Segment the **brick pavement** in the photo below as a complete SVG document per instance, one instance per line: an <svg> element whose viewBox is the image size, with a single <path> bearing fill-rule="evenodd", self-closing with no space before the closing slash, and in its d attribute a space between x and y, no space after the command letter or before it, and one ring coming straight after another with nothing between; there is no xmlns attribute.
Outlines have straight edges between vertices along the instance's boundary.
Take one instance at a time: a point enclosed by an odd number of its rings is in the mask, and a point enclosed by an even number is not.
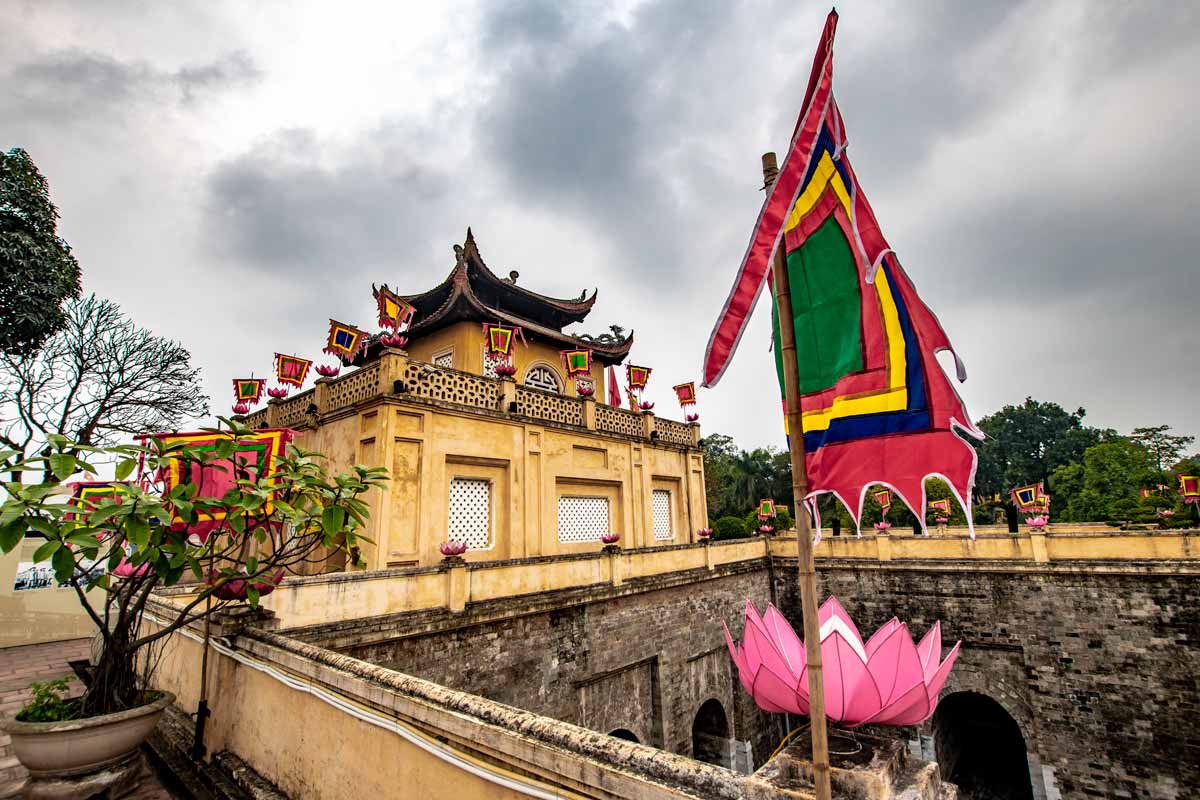
<svg viewBox="0 0 1200 800"><path fill-rule="evenodd" d="M70 661L89 658L92 643L89 638L0 649L0 715L14 715L31 698L30 683L70 676L69 688L72 696L82 693L83 687L69 666ZM12 752L10 737L0 732L0 798L16 797L27 774ZM174 796L165 789L148 766L143 766L143 783L125 800L174 800Z"/></svg>

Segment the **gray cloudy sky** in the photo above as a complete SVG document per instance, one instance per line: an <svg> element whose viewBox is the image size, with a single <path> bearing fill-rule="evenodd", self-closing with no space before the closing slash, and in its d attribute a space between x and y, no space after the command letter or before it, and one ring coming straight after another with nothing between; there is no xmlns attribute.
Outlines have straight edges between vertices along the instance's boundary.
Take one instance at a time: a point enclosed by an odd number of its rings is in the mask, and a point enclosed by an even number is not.
<svg viewBox="0 0 1200 800"><path fill-rule="evenodd" d="M523 286L566 297L598 285L599 302L583 330L601 332L614 323L637 330L634 360L656 368L649 396L677 418L670 385L698 377L703 348L761 205L759 155L787 145L827 6L812 3L622 2L398 3L78 2L8 0L0 44L0 147L26 147L48 177L89 290L116 299L138 322L187 345L203 369L216 410L228 410L232 376L267 372L276 349L318 356L329 316L373 328L371 282L386 282L406 293L427 289L443 278L468 224L494 270L519 269ZM1200 136L1195 87L1200 68L1200 5L1193 3L843 3L836 49L835 82L857 171L891 243L966 362L971 377L961 390L976 419L1026 395L1087 409L1091 423L1120 429L1165 423L1198 435ZM704 430L730 433L744 446L783 443L763 307L722 383L699 398Z"/></svg>

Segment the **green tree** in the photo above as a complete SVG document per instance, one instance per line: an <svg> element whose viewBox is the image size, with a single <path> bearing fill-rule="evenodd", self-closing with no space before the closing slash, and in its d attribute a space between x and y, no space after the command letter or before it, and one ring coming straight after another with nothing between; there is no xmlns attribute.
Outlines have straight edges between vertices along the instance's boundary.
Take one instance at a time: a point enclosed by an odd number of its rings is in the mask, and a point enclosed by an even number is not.
<svg viewBox="0 0 1200 800"><path fill-rule="evenodd" d="M199 370L191 365L189 352L179 344L156 336L127 319L116 304L93 295L66 303L66 325L28 357L0 353L0 444L25 456L40 450L51 436L60 436L87 446L108 446L127 436L157 430L170 430L190 418L202 417L208 412L207 397L198 389Z"/></svg>
<svg viewBox="0 0 1200 800"><path fill-rule="evenodd" d="M979 464L977 472L976 491L986 498L999 494L1012 523L1016 521L1016 512L1009 501L1008 492L1015 487L1048 480L1057 467L1082 460L1084 452L1090 447L1115 436L1115 431L1092 428L1082 423L1086 413L1083 407L1069 413L1056 403L1037 401L1028 396L1022 405L1007 405L999 411L980 420L979 427L988 437L978 446ZM1055 505L1069 503L1070 498L1054 496Z"/></svg>
<svg viewBox="0 0 1200 800"><path fill-rule="evenodd" d="M704 454L704 464L706 503L710 520L718 519L738 509L732 507L729 499L733 473L733 462L737 449L730 436L714 433L701 439L700 444Z"/></svg>
<svg viewBox="0 0 1200 800"><path fill-rule="evenodd" d="M741 451L734 457L732 465L733 469L730 499L739 510L750 509L757 505L758 501L769 494L772 485L771 465L772 453L768 450L761 447L751 451Z"/></svg>
<svg viewBox="0 0 1200 800"><path fill-rule="evenodd" d="M66 321L61 305L65 300L79 296L81 291L80 268L67 243L57 235L58 211L50 199L48 182L25 150L17 148L0 154L0 354L27 355L37 350L47 338L63 327Z"/></svg>
<svg viewBox="0 0 1200 800"><path fill-rule="evenodd" d="M1171 435L1169 425L1160 425L1162 426L1134 428L1129 438L1143 447L1149 455L1158 477L1159 483L1168 484L1167 468L1179 460L1186 447L1194 441L1195 437L1187 435Z"/></svg>
<svg viewBox="0 0 1200 800"><path fill-rule="evenodd" d="M1083 484L1079 494L1071 500L1070 510L1074 519L1089 521L1122 521L1132 519L1139 513L1139 490L1153 478L1154 469L1150 454L1138 443L1122 438L1096 445L1086 450L1083 460Z"/></svg>
<svg viewBox="0 0 1200 800"><path fill-rule="evenodd" d="M1047 488L1053 499L1052 514L1058 521L1087 521L1079 504L1079 498L1083 490L1085 471L1082 463L1074 462L1057 467L1051 474Z"/></svg>

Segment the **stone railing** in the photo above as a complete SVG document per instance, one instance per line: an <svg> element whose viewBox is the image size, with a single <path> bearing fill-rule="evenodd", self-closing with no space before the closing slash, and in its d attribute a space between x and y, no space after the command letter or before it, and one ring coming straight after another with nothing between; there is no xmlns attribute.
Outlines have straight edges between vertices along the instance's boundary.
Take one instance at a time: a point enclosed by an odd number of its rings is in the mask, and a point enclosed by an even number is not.
<svg viewBox="0 0 1200 800"><path fill-rule="evenodd" d="M517 385L515 391L518 413L523 416L575 426L584 426L584 400L565 396L538 389Z"/></svg>
<svg viewBox="0 0 1200 800"><path fill-rule="evenodd" d="M325 415L348 409L376 397L387 396L397 399L413 398L468 409L478 409L613 435L652 441L673 446L698 447L700 435L698 424L673 421L598 403L594 399L565 396L517 384L510 378L497 379L411 360L402 350L385 350L380 359L339 377L318 379L315 388L289 398L268 401L267 407L245 416L242 420L252 428L275 427L301 428L317 423Z"/></svg>
<svg viewBox="0 0 1200 800"><path fill-rule="evenodd" d="M351 406L376 396L380 393L379 379L381 371L379 362L373 362L344 377L328 382L325 398L327 402L320 405L332 410Z"/></svg>
<svg viewBox="0 0 1200 800"><path fill-rule="evenodd" d="M644 428L643 415L612 406L604 405L596 405L596 429L603 432L612 433L628 436L642 436Z"/></svg>
<svg viewBox="0 0 1200 800"><path fill-rule="evenodd" d="M495 410L499 399L499 381L471 373L432 365L416 361L408 360L403 369L401 377L408 393L414 396L465 406Z"/></svg>
<svg viewBox="0 0 1200 800"><path fill-rule="evenodd" d="M655 418L655 427L659 441L667 443L686 446L692 444L692 427L687 424L671 420Z"/></svg>
<svg viewBox="0 0 1200 800"><path fill-rule="evenodd" d="M1122 531L1095 526L1071 527L1067 522L1062 528L1014 533L979 533L972 540L963 528L958 533L922 535L887 533L833 536L825 535L814 549L814 556L820 563L842 560L892 562L1027 562L1031 564L1092 561L1103 562L1178 562L1194 569L1200 564L1200 530ZM777 536L771 539L772 556L796 557L795 534Z"/></svg>

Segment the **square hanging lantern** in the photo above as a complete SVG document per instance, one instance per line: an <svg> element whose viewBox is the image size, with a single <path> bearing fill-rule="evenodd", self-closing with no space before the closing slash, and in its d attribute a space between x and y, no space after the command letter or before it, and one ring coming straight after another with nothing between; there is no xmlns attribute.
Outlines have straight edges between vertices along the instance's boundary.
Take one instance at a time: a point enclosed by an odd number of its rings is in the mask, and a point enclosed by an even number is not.
<svg viewBox="0 0 1200 800"><path fill-rule="evenodd" d="M760 519L773 518L777 516L777 512L775 502L771 499L761 499L758 505L758 516Z"/></svg>
<svg viewBox="0 0 1200 800"><path fill-rule="evenodd" d="M673 387L681 406L685 408L695 405L696 401L696 391L694 382L687 382Z"/></svg>
<svg viewBox="0 0 1200 800"><path fill-rule="evenodd" d="M253 378L233 379L236 402L252 404L259 402L263 392L265 384L265 379Z"/></svg>
<svg viewBox="0 0 1200 800"><path fill-rule="evenodd" d="M1180 475L1179 480L1180 492L1185 503L1195 503L1200 502L1200 476Z"/></svg>
<svg viewBox="0 0 1200 800"><path fill-rule="evenodd" d="M366 337L366 332L361 330L356 327L330 319L330 327L326 345L322 351L339 357L350 362L358 353Z"/></svg>
<svg viewBox="0 0 1200 800"><path fill-rule="evenodd" d="M584 375L589 375L591 371L592 351L589 349L576 349L561 351L562 361L568 377L574 377Z"/></svg>
<svg viewBox="0 0 1200 800"><path fill-rule="evenodd" d="M293 385L300 388L303 384L313 361L293 356L276 353L276 376L279 382Z"/></svg>
<svg viewBox="0 0 1200 800"><path fill-rule="evenodd" d="M873 496L876 501L881 507L885 514L888 510L892 502L892 498L891 491L887 489L873 491Z"/></svg>
<svg viewBox="0 0 1200 800"><path fill-rule="evenodd" d="M517 329L510 327L496 324L484 323L485 345L490 355L507 357L511 355L514 337Z"/></svg>
<svg viewBox="0 0 1200 800"><path fill-rule="evenodd" d="M409 325L416 311L414 306L390 290L385 284L381 287L372 289L377 301L380 325L395 330L399 330Z"/></svg>
<svg viewBox="0 0 1200 800"><path fill-rule="evenodd" d="M931 511L939 511L948 516L951 512L950 500L947 498L929 501L928 506Z"/></svg>
<svg viewBox="0 0 1200 800"><path fill-rule="evenodd" d="M648 382L652 369L648 367L637 366L633 365L627 365L627 382L628 388L636 391L645 388Z"/></svg>

